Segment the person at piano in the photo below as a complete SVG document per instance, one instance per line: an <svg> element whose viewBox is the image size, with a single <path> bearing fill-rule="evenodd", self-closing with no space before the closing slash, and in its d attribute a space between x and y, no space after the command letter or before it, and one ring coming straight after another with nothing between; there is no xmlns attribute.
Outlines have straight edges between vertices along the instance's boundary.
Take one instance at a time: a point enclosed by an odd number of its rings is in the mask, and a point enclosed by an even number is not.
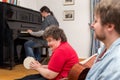
<svg viewBox="0 0 120 80"><path fill-rule="evenodd" d="M43 6L40 10L40 14L41 14L44 20L43 20L41 25L41 29L36 32L35 32L31 30L27 30L27 32L31 35L39 38L39 40L33 39L34 40L30 40L24 43L24 45L26 56L31 56L35 58L36 58L39 62L41 58L41 54L42 52L41 51L43 50L39 50L41 49L37 47L35 46L43 45L47 45L47 42L40 36L42 36L44 31L47 27L51 25L55 25L59 26L59 24L57 20L54 16L54 15L50 9L46 6ZM35 47L37 48L34 48L34 51L33 48L34 47Z"/></svg>
<svg viewBox="0 0 120 80"><path fill-rule="evenodd" d="M43 36L44 40L45 38L48 43L48 47L49 46L52 52L52 54L50 58L50 60L48 64L49 65L43 65L37 61L32 61L30 64L30 69L31 69L35 70L39 72L39 74L34 74L26 76L23 78L19 80L62 80L63 78L65 79L68 75L69 72L74 64L78 63L79 61L77 54L75 51L67 41L66 35L65 34L63 30L63 29L60 28L54 25L51 26L45 29Z"/></svg>
<svg viewBox="0 0 120 80"><path fill-rule="evenodd" d="M103 47L101 49L100 47L100 52L95 61L95 62L92 67L88 73L86 79L84 80L120 80L120 0L100 0L100 1L95 8L94 17L94 21L91 25L92 29L93 27L94 32L94 36L99 40L104 43Z"/></svg>

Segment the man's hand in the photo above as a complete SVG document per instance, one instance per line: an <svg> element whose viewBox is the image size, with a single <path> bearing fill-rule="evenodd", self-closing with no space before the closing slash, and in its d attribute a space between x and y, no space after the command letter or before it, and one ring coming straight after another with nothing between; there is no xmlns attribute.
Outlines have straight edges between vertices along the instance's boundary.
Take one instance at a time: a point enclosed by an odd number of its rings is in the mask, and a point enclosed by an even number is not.
<svg viewBox="0 0 120 80"><path fill-rule="evenodd" d="M32 30L28 29L27 32L29 33L34 32Z"/></svg>

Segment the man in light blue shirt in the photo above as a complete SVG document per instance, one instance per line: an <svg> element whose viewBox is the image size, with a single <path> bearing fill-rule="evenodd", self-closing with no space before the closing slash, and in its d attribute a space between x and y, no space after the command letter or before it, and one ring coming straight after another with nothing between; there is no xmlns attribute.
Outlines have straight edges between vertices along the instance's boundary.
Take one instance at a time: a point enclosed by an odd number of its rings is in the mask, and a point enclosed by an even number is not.
<svg viewBox="0 0 120 80"><path fill-rule="evenodd" d="M95 17L94 21L91 25L92 29L93 27L94 33L95 38L96 38L104 43L104 47L102 49L101 47L100 53L97 57L97 58L94 64L88 73L85 80L120 80L120 0L101 0L99 4L98 3L96 7L95 8Z"/></svg>

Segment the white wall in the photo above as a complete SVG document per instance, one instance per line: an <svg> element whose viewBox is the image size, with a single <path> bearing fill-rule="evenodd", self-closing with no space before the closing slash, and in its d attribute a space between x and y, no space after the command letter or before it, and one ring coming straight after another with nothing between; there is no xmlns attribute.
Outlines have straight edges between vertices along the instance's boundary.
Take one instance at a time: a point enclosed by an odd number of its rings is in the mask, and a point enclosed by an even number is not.
<svg viewBox="0 0 120 80"><path fill-rule="evenodd" d="M37 5L35 0L18 0L17 3L17 5L28 8L35 10L37 10Z"/></svg>
<svg viewBox="0 0 120 80"><path fill-rule="evenodd" d="M90 0L75 0L75 4L73 5L64 6L63 4L63 0L19 0L19 3L18 4L22 6L36 10L40 11L38 10L44 5L48 6L53 12L60 24L60 27L63 28L67 36L68 40L68 41L76 51L77 52L79 57L84 58L85 58L89 56L90 48L90 32L88 24L90 21L90 13L89 9L90 11L89 5L90 7ZM75 18L74 21L63 21L63 11L66 10L74 10L75 12L75 16L74 14Z"/></svg>

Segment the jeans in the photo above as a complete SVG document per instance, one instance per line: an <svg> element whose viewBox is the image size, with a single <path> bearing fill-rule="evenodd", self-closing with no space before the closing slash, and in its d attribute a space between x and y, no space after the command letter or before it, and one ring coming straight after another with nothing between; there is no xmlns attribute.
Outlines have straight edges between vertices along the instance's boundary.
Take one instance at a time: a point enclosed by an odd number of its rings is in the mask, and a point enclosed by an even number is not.
<svg viewBox="0 0 120 80"><path fill-rule="evenodd" d="M43 40L39 40L39 42L36 42L32 40L30 40L26 42L25 42L24 46L26 54L26 56L30 56L35 58L36 60L40 61L42 52L42 49L38 47L40 46L45 45L47 45L46 41L42 39Z"/></svg>

